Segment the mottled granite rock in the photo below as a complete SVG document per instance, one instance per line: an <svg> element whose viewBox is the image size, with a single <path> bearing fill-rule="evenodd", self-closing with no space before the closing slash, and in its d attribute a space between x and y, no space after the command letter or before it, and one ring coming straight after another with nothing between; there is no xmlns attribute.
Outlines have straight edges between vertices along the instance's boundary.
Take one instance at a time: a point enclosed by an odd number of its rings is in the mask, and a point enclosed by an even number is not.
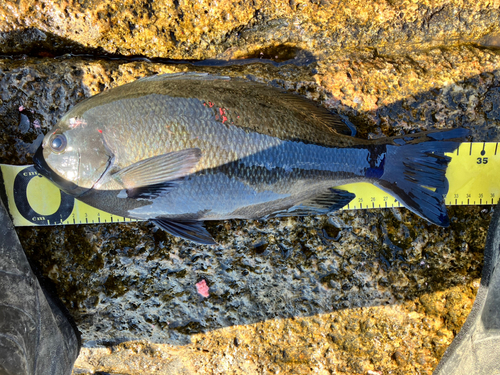
<svg viewBox="0 0 500 375"><path fill-rule="evenodd" d="M7 1L0 3L0 53L57 52L91 52L179 59L202 59L218 57L266 56L273 57L279 49L298 48L306 50L318 57L365 49L369 52L383 54L403 54L412 49L455 46L473 42L491 32L499 31L499 5L493 1L424 0L368 1L318 0L255 0L251 2L224 0L171 0L161 1L139 0L105 1L99 0L70 0L66 1L36 0Z"/></svg>
<svg viewBox="0 0 500 375"><path fill-rule="evenodd" d="M452 224L448 230L432 226L403 209L340 212L328 217L258 221L233 221L210 223L208 227L220 245L212 248L192 244L170 236L146 223L18 229L21 240L34 266L51 281L80 326L86 346L76 364L79 372L94 370L124 374L253 373L430 373L464 322L477 291L487 227L491 216L490 207L451 207ZM499 8L494 3L360 2L312 1L255 1L250 9L246 2L179 2L122 2L122 6L91 1L71 2L4 2L0 7L1 52L28 54L0 60L0 136L0 163L29 164L32 145L66 110L85 97L150 74L191 70L245 77L284 87L345 115L358 126L359 136L372 138L434 128L470 127L475 141L499 140L500 58L494 48ZM262 57L280 62L216 67L64 56L40 58L67 52L100 54L109 53L180 59ZM198 295L195 284L204 279L210 288L208 299Z"/></svg>

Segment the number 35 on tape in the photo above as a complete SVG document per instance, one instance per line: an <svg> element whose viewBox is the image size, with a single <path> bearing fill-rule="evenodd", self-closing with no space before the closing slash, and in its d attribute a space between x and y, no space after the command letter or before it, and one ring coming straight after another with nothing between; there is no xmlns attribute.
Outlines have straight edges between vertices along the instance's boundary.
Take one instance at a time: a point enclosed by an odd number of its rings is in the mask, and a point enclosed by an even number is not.
<svg viewBox="0 0 500 375"><path fill-rule="evenodd" d="M16 166L0 164L9 210L13 218L15 226L24 226L93 223L128 222L137 220L120 217L98 210L62 192L48 180L37 173L33 166ZM476 205L495 204L500 197L500 150L497 143L472 143L468 142L462 144L453 154L446 154L452 158L446 174L449 185L449 191L444 198L447 205ZM401 207L400 203L393 197L372 185L367 183L357 183L338 187L352 192L357 195L344 209L359 209Z"/></svg>

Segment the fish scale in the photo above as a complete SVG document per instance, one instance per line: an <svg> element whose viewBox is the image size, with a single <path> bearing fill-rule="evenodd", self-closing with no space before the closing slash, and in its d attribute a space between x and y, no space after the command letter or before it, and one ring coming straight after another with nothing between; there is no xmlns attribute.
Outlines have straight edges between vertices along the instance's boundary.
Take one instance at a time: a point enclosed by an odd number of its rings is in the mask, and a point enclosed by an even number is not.
<svg viewBox="0 0 500 375"><path fill-rule="evenodd" d="M212 244L213 240L202 225L203 221L234 218L249 219L282 216L323 214L346 206L356 195L333 188L340 185L361 181L369 182L394 195L409 209L436 224L445 226L449 223L442 197L447 188L445 173L449 160L444 154L455 150L468 133L462 129L373 140L364 140L344 135L351 130L336 116L306 100L261 84L207 75L166 75L137 81L108 91L84 101L68 112L45 138L35 157L35 167L65 191L92 206L125 217L150 220L171 233L199 243ZM71 166L80 165L77 171Z"/></svg>

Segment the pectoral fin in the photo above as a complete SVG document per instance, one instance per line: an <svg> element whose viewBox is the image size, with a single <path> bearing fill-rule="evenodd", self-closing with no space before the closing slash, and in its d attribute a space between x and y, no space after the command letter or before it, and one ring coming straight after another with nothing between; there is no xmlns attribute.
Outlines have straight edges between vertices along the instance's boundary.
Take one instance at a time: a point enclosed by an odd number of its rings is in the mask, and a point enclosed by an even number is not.
<svg viewBox="0 0 500 375"><path fill-rule="evenodd" d="M172 152L142 160L116 172L111 176L125 188L129 198L142 198L151 199L163 193L167 192L181 182L183 178L193 170L201 157L201 150L197 148L193 148Z"/></svg>
<svg viewBox="0 0 500 375"><path fill-rule="evenodd" d="M175 236L176 236L204 245L212 245L217 244L205 228L202 221L190 220L174 220L163 218L149 219L160 228Z"/></svg>
<svg viewBox="0 0 500 375"><path fill-rule="evenodd" d="M275 212L267 216L268 218L273 217L305 216L312 215L320 215L340 209L347 205L356 195L347 191L330 188L325 192L309 199L287 209Z"/></svg>

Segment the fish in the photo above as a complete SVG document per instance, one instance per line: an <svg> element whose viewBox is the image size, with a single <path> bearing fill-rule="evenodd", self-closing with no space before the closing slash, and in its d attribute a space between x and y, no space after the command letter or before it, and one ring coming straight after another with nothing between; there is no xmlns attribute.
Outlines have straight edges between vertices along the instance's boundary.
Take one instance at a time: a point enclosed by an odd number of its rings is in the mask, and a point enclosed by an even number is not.
<svg viewBox="0 0 500 375"><path fill-rule="evenodd" d="M94 207L121 217L151 221L157 226L173 235L199 244L212 245L217 243L204 226L205 220L252 219L328 214L346 206L356 195L335 187L356 182L369 182L395 197L408 209L431 223L445 227L450 225L443 196L449 190L445 173L451 158L444 153L454 152L470 133L466 128L456 128L369 140L353 137L354 128L340 116L302 97L272 86L243 79L199 73L180 73L151 76L111 89L84 100L69 110L45 136L33 158L36 170L68 194Z"/></svg>

